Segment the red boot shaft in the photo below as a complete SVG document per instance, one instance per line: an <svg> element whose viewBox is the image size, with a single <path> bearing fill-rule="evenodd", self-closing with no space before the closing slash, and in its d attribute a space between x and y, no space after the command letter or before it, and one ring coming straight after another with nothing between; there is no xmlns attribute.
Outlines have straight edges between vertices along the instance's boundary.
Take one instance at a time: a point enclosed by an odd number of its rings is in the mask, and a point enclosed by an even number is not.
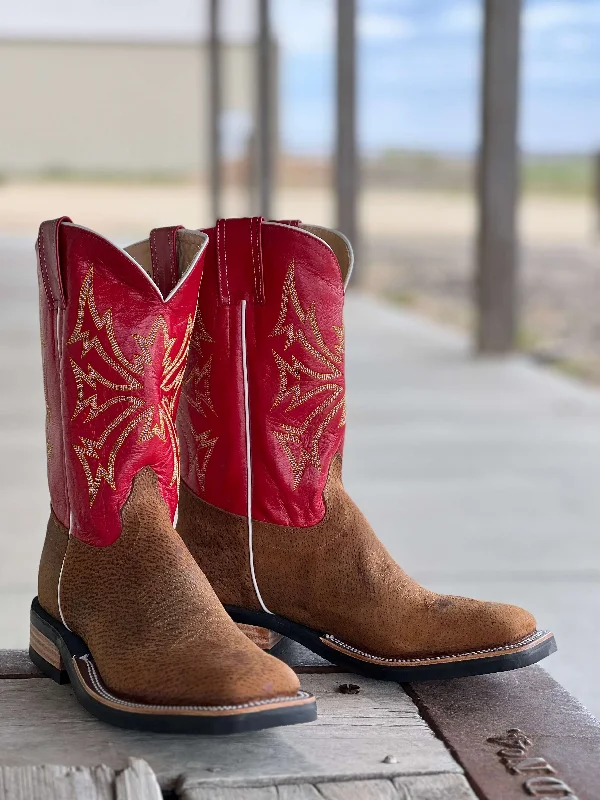
<svg viewBox="0 0 600 800"><path fill-rule="evenodd" d="M158 477L160 491L174 517L178 499L179 457L175 421L189 340L191 336L203 263L203 252L197 253L184 277L165 300L146 271L127 254L99 236L64 219L42 225L37 247L40 276L43 363L47 410L48 472L52 507L59 521L76 537L93 545L109 545L118 538L121 528L120 513L136 474L144 467L151 467Z"/></svg>
<svg viewBox="0 0 600 800"><path fill-rule="evenodd" d="M182 448L182 478L200 498L226 511L281 525L308 526L318 523L324 516L323 492L332 458L342 451L345 425L343 315L344 286L340 266L332 249L322 240L299 227L250 219L220 220L216 228L207 231L210 240L184 389L179 425Z"/></svg>

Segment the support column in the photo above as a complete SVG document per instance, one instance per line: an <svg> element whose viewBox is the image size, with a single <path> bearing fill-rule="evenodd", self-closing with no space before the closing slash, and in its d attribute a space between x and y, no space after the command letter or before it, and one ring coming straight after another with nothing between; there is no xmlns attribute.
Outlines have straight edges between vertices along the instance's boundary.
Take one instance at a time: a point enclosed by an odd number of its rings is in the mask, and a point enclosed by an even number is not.
<svg viewBox="0 0 600 800"><path fill-rule="evenodd" d="M597 152L592 155L593 162L592 166L594 175L594 195L593 199L595 211L595 227L594 234L599 237L600 233L600 152Z"/></svg>
<svg viewBox="0 0 600 800"><path fill-rule="evenodd" d="M259 30L257 54L257 84L258 88L257 105L257 122L258 198L258 213L267 219L272 218L272 204L275 146L273 127L274 115L273 100L274 76L272 58L272 42L270 20L270 5L269 0L258 0Z"/></svg>
<svg viewBox="0 0 600 800"><path fill-rule="evenodd" d="M221 53L219 27L219 0L210 0L209 9L209 151L210 194L213 223L222 216L222 156L220 123L221 117L222 82L221 63Z"/></svg>
<svg viewBox="0 0 600 800"><path fill-rule="evenodd" d="M477 198L478 206L478 227L476 293L477 315L476 348L480 354L505 354L515 349L518 322L517 272L518 252L516 225L520 166L517 139L519 94L520 30L521 0L485 0L485 12L481 109L481 142L479 154Z"/></svg>
<svg viewBox="0 0 600 800"><path fill-rule="evenodd" d="M356 109L356 0L337 0L337 103L335 172L336 227L348 237L357 253L359 249L357 222L358 172ZM353 275L357 276L356 268Z"/></svg>

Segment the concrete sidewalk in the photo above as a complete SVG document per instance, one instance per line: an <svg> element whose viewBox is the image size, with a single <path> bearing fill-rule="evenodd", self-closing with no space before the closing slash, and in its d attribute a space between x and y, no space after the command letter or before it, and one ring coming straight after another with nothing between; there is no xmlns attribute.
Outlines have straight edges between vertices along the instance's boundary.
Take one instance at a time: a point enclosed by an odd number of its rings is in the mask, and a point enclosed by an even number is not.
<svg viewBox="0 0 600 800"><path fill-rule="evenodd" d="M520 360L489 362L471 360L466 342L459 335L369 298L349 296L347 310L348 418L345 483L402 567L433 589L522 604L537 614L540 625L554 629L560 650L543 665L595 713L600 716L600 696L595 665L600 649L594 634L600 609L600 393ZM36 281L31 241L0 239L0 440L3 458L0 463L0 648L27 647L29 602L36 591L36 571L47 519L48 501L45 471L44 413L39 348Z"/></svg>
<svg viewBox="0 0 600 800"><path fill-rule="evenodd" d="M535 613L541 626L555 630L559 651L542 665L600 717L600 695L596 663L600 650L597 638L600 603L600 392L518 358L498 361L474 361L465 338L420 318L365 297L350 297L347 308L348 418L345 482L396 559L409 572L431 589L523 605Z"/></svg>

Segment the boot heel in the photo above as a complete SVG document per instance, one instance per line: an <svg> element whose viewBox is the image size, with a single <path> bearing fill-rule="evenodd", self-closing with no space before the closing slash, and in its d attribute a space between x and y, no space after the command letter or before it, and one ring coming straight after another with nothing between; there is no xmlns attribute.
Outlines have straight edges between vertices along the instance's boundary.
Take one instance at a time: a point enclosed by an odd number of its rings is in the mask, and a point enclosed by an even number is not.
<svg viewBox="0 0 600 800"><path fill-rule="evenodd" d="M282 635L268 629L258 626L241 623L237 623L240 630L259 647L264 650L270 650L283 638Z"/></svg>
<svg viewBox="0 0 600 800"><path fill-rule="evenodd" d="M69 683L69 678L66 670L58 647L34 625L30 623L30 640L29 655L34 664L48 677L60 684Z"/></svg>

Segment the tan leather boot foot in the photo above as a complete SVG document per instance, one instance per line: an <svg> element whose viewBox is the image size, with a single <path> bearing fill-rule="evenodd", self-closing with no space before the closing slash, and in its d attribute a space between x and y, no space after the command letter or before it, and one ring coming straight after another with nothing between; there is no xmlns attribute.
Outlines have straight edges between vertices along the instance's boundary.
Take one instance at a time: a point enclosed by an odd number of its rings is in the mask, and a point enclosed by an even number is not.
<svg viewBox="0 0 600 800"><path fill-rule="evenodd" d="M178 422L182 447L182 486L177 529L232 617L239 622L258 625L288 636L333 662L374 677L403 681L470 675L516 668L539 661L556 649L552 633L538 629L530 613L513 606L434 594L413 581L392 559L342 486L341 472L345 417L344 345L342 316L344 291L353 261L349 244L339 233L317 227L249 220L221 220L209 234L210 241Z"/></svg>
<svg viewBox="0 0 600 800"><path fill-rule="evenodd" d="M159 495L157 476L148 467L135 476L132 492L122 511L122 533L114 543L101 549L71 537L53 514L50 518L40 572L38 597L32 606L31 653L34 662L59 683L71 681L80 702L98 718L122 727L163 732L232 733L315 719L315 699L300 690L298 678L290 668L254 645L228 615L203 574L170 523L168 507ZM57 603L58 568L60 575L60 610Z"/></svg>

